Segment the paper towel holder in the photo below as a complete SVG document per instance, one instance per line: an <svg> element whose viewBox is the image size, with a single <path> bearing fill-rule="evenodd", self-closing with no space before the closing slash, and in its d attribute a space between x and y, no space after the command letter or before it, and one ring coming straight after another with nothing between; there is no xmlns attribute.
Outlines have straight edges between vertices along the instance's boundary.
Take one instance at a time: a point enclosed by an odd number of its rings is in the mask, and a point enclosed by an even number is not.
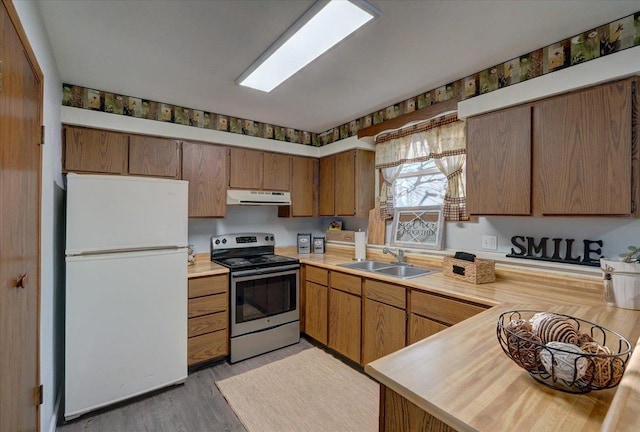
<svg viewBox="0 0 640 432"><path fill-rule="evenodd" d="M358 243L357 241L358 233L362 233L362 231L363 230L359 229L358 230L354 235L354 241L355 253L357 256ZM364 253L365 257L363 258L359 258L356 256L351 260L355 261L360 262L368 260L366 258L366 238L365 236L365 240L364 249L365 247ZM366 237L366 233L364 233Z"/></svg>

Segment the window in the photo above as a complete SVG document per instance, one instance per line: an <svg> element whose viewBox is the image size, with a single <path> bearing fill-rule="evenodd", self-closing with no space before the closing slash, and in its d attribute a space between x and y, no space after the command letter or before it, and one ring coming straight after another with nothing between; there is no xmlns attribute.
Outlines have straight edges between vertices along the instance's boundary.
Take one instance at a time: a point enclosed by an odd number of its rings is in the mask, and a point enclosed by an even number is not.
<svg viewBox="0 0 640 432"><path fill-rule="evenodd" d="M403 165L400 172L393 185L394 207L397 208L443 205L447 184L447 180L445 175L440 172L433 159L424 162L412 163Z"/></svg>
<svg viewBox="0 0 640 432"><path fill-rule="evenodd" d="M379 206L381 219L389 219L393 217L395 208L418 207L442 205L445 220L467 220L464 179L464 167L466 159L466 150L464 130L464 123L458 119L456 114L448 114L428 121L425 123L385 134L376 138L376 168L380 170L382 182L379 198Z"/></svg>

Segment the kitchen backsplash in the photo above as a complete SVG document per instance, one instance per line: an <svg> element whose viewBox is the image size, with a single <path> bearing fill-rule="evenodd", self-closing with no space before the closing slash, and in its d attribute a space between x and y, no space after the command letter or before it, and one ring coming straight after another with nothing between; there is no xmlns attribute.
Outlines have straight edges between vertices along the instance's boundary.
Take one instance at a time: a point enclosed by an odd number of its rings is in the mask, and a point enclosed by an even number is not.
<svg viewBox="0 0 640 432"><path fill-rule="evenodd" d="M582 33L499 64L397 103L321 133L317 133L267 124L252 120L185 107L69 84L63 84L62 105L184 125L307 145L321 146L357 135L359 129L371 126L452 98L460 101L490 92L601 57L609 55L640 44L640 11L628 16L592 29L587 29Z"/></svg>

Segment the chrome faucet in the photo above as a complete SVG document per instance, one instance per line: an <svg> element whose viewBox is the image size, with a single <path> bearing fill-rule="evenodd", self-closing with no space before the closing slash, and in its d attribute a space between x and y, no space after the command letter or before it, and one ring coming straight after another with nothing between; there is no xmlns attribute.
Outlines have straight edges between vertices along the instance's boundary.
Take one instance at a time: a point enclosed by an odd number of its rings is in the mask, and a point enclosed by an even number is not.
<svg viewBox="0 0 640 432"><path fill-rule="evenodd" d="M401 249L399 247L397 253L395 253L391 250L389 248L385 247L384 249L383 247L383 254L389 254L396 258L398 264L404 264L404 251Z"/></svg>

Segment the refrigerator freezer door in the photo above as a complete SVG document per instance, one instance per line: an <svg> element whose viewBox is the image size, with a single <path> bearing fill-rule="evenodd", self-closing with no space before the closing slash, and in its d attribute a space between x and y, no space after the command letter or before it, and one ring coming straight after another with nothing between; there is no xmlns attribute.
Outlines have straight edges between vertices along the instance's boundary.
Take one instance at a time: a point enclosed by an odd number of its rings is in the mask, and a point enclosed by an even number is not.
<svg viewBox="0 0 640 432"><path fill-rule="evenodd" d="M65 374L65 418L70 419L84 413L124 399L185 380L187 376L187 249L182 248L177 250L119 253L77 257L67 257L66 269Z"/></svg>
<svg viewBox="0 0 640 432"><path fill-rule="evenodd" d="M84 175L69 173L67 177L67 208L66 255L75 255L91 252L143 249L172 246L186 247L188 243L188 181L124 176L92 175Z"/></svg>

